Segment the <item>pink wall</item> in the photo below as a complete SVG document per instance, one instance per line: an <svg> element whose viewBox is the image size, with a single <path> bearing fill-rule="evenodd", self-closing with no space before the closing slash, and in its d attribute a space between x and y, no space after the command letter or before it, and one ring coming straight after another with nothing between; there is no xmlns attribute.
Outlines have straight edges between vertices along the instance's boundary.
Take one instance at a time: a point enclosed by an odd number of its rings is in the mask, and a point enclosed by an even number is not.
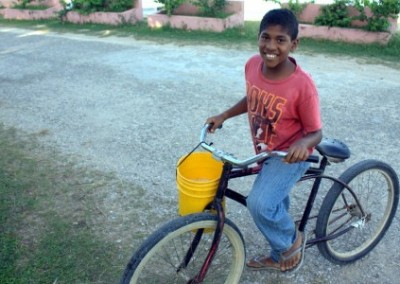
<svg viewBox="0 0 400 284"><path fill-rule="evenodd" d="M221 32L228 28L239 26L243 26L244 22L244 5L243 1L229 1L229 4L226 10L229 13L235 13L224 19L189 16L194 15L198 12L198 8L192 5L188 4L181 5L179 8L175 9L174 14L170 17L161 13L150 15L147 18L148 25L153 28L158 28L169 24L169 25L174 28L192 30L208 30L217 32Z"/></svg>
<svg viewBox="0 0 400 284"><path fill-rule="evenodd" d="M308 37L318 39L325 39L333 41L342 41L347 42L367 44L372 43L379 43L384 45L388 43L393 34L386 32L369 32L364 30L351 28L341 28L335 27L319 26L304 24L300 24L299 37Z"/></svg>
<svg viewBox="0 0 400 284"><path fill-rule="evenodd" d="M83 15L77 12L71 11L68 12L65 17L66 21L79 24L88 23L95 23L104 24L117 25L127 23L133 24L142 19L143 15L141 9L132 9L127 11L119 13L113 12L98 12L92 13L88 15Z"/></svg>
<svg viewBox="0 0 400 284"><path fill-rule="evenodd" d="M0 15L2 15L4 19L28 20L52 19L58 17L58 12L62 9L59 5L58 7L51 7L45 10L33 10L11 9L13 8L0 9Z"/></svg>

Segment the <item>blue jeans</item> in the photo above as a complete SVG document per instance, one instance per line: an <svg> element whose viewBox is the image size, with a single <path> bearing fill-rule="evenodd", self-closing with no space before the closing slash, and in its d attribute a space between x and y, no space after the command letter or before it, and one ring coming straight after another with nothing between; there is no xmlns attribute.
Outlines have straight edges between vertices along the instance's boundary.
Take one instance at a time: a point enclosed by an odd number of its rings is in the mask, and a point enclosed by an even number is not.
<svg viewBox="0 0 400 284"><path fill-rule="evenodd" d="M254 183L251 191L247 199L247 206L257 226L269 243L271 247L271 258L278 263L281 254L289 250L296 239L296 230L294 222L288 211L290 202L289 197L290 191L310 166L309 162L302 162L290 164L286 163L279 157L274 157L265 161L263 166Z"/></svg>

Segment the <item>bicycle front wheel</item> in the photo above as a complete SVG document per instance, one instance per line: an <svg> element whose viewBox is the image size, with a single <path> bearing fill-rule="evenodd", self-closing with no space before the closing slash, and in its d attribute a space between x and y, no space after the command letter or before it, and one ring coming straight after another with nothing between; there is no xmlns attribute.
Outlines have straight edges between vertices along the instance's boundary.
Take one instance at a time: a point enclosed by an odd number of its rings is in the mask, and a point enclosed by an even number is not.
<svg viewBox="0 0 400 284"><path fill-rule="evenodd" d="M338 232L348 229L346 233L328 241L318 243L318 247L323 256L332 262L338 264L346 264L357 260L363 257L373 249L380 241L388 229L394 217L398 205L399 193L399 183L398 178L394 170L388 164L375 160L365 160L354 165L345 171L339 178L342 181L350 186L359 202L358 204L353 195L342 185L338 183L334 184L324 199L317 221L316 230L316 237L321 238L340 233Z"/></svg>
<svg viewBox="0 0 400 284"><path fill-rule="evenodd" d="M217 222L217 216L207 213L200 213L186 216L173 220L166 224L149 236L139 249L135 252L125 270L121 283L187 283L198 274L209 251L212 241ZM220 243L203 283L225 283L230 284L239 282L244 267L245 259L245 250L243 238L238 228L230 220L226 219ZM197 231L204 228L204 232L188 264L182 267L185 257L190 249Z"/></svg>

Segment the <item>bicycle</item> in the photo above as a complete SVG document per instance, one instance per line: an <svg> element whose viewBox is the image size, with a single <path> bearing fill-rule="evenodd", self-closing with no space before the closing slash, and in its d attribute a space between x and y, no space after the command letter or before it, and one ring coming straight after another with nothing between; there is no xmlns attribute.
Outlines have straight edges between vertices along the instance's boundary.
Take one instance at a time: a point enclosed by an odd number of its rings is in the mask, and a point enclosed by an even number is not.
<svg viewBox="0 0 400 284"><path fill-rule="evenodd" d="M132 256L124 272L120 283L238 283L245 265L245 243L239 228L225 216L223 204L224 197L231 199L246 207L246 196L228 188L228 180L256 174L260 171L259 162L273 156L285 156L285 152L276 151L268 153L263 152L244 160L239 160L231 155L215 148L210 143L206 143L208 125L202 127L199 146L223 162L223 168L216 195L213 201L207 205L203 212L183 216L166 223L147 238ZM350 151L346 145L339 140L324 138L316 148L319 155L312 155L309 160L313 164L299 181L314 180L301 220L297 220L298 230L304 234L310 215L322 180L327 179L334 183L323 199L318 213L313 238L304 240L303 249L303 257L307 248L316 245L323 257L336 264L346 264L351 263L367 255L381 240L390 226L397 209L399 197L399 182L395 171L386 163L376 160L365 160L352 165L337 178L324 174L326 167L334 163L341 163L350 157Z"/></svg>

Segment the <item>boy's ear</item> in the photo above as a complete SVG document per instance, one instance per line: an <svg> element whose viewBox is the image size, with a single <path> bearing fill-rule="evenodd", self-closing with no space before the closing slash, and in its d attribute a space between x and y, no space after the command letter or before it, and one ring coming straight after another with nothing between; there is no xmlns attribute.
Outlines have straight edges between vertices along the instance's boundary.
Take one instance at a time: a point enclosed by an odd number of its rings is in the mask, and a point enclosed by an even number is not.
<svg viewBox="0 0 400 284"><path fill-rule="evenodd" d="M292 41L292 45L290 51L293 52L296 50L299 44L299 40L297 37L296 39Z"/></svg>

